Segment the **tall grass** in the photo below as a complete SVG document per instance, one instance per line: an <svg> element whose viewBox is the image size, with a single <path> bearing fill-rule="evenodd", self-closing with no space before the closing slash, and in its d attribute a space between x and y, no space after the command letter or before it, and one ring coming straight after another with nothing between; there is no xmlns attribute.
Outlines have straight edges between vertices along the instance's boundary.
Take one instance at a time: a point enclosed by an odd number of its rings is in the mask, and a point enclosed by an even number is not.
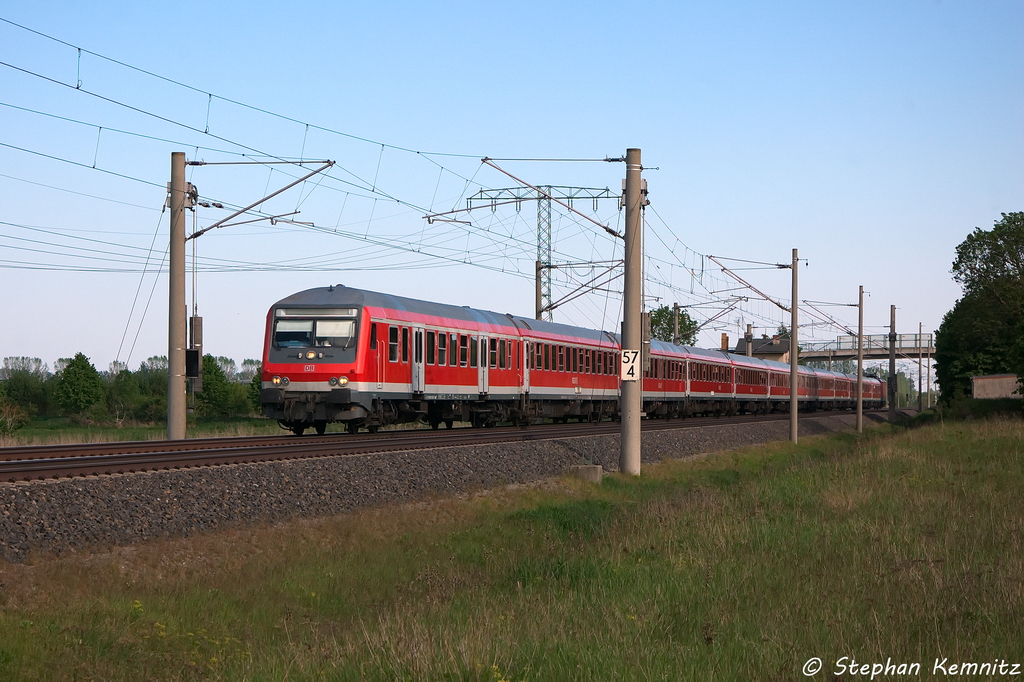
<svg viewBox="0 0 1024 682"><path fill-rule="evenodd" d="M0 436L0 447L31 445L53 445L104 442L160 440L166 438L166 426L162 424L136 425L119 427L111 426L81 426L61 417L32 422L9 436ZM222 420L205 420L189 423L187 430L187 438L225 437L285 434L275 421L258 418L234 418Z"/></svg>
<svg viewBox="0 0 1024 682"><path fill-rule="evenodd" d="M1 565L0 676L51 679L597 679L802 679L801 667L813 655L825 661L818 679L830 679L837 660L920 662L930 672L934 657L963 661L1024 660L1024 559L1021 552L1024 424L1018 420L939 424L908 432L846 435L759 447L705 458L646 467L640 479L609 477L599 486L568 479L331 518L35 561L26 566Z"/></svg>

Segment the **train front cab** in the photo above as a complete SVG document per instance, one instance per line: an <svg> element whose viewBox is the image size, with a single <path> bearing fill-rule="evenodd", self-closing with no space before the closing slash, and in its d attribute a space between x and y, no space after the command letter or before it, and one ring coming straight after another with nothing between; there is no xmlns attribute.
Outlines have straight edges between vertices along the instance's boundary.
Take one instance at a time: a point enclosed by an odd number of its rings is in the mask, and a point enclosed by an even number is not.
<svg viewBox="0 0 1024 682"><path fill-rule="evenodd" d="M324 433L329 422L358 420L366 416L366 408L358 402L353 390L357 374L360 343L368 342L368 331L360 322L361 309L357 306L348 307L290 306L286 304L273 307L268 314L262 375L261 403L268 418L277 419L282 427L300 435L308 428L314 428L318 434Z"/></svg>

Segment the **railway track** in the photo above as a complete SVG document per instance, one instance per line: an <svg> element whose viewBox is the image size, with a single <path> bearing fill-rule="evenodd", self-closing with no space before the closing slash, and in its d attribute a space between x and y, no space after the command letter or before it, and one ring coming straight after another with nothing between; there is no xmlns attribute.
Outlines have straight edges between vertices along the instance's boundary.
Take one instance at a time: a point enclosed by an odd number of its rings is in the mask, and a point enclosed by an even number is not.
<svg viewBox="0 0 1024 682"><path fill-rule="evenodd" d="M142 441L12 447L0 449L0 482L115 474L320 457L361 455L382 452L503 443L617 434L621 430L618 422L595 424L537 425L526 428L505 427L492 429L412 430L383 432L376 434L338 434L305 437L275 436L194 439L179 441ZM788 414L772 415L744 415L726 419L710 418L693 418L682 420L644 420L642 430L648 431L787 420Z"/></svg>

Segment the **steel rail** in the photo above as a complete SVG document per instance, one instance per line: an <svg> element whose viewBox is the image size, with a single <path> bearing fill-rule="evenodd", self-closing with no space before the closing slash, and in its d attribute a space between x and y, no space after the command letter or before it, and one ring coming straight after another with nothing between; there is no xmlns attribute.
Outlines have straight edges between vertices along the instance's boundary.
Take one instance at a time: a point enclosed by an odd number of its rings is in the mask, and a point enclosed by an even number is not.
<svg viewBox="0 0 1024 682"><path fill-rule="evenodd" d="M548 425L525 429L513 427L486 429L461 428L443 431L413 430L361 435L339 434L335 437L298 438L286 436L197 439L193 441L149 441L83 444L92 450L82 454L82 445L32 446L3 449L0 465L0 482L8 482L112 474L125 474L174 469L337 456L353 456L410 450L492 444L506 442L523 442L618 434L621 426L616 422ZM644 420L644 431L744 424L787 420L788 414L748 415L726 419L707 417L678 420ZM103 452L101 446L115 446ZM42 456L23 456L29 453Z"/></svg>

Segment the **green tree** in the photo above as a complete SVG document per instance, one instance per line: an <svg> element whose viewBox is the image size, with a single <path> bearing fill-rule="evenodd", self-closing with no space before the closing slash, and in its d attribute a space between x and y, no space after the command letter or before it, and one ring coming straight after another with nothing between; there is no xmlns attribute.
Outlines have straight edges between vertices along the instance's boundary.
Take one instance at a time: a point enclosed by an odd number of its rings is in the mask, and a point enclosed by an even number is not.
<svg viewBox="0 0 1024 682"><path fill-rule="evenodd" d="M671 343L673 339L674 325L674 313L671 307L665 305L650 311L651 321L651 338ZM679 313L679 344L684 345L693 345L700 325L690 317L686 311L681 309Z"/></svg>
<svg viewBox="0 0 1024 682"><path fill-rule="evenodd" d="M207 353L203 358L202 392L196 393L196 414L200 417L212 418L228 416L230 411L230 396L229 383L215 357Z"/></svg>
<svg viewBox="0 0 1024 682"><path fill-rule="evenodd" d="M248 385L248 398L252 413L256 415L262 415L262 405L260 398L262 389L261 370L261 363L253 361L258 363ZM243 364L243 368L251 361L247 359Z"/></svg>
<svg viewBox="0 0 1024 682"><path fill-rule="evenodd" d="M38 358L20 357L5 357L0 372L0 379L3 379L4 390L11 404L15 405L23 412L30 417L47 414L51 396L50 374L48 366Z"/></svg>
<svg viewBox="0 0 1024 682"><path fill-rule="evenodd" d="M88 408L102 400L104 396L103 382L98 372L85 355L80 352L70 359L63 359L59 362L64 366L60 372L55 395L58 405L67 412L76 415L84 413Z"/></svg>
<svg viewBox="0 0 1024 682"><path fill-rule="evenodd" d="M136 411L142 403L142 395L137 376L126 369L122 369L112 375L106 385L105 398L108 413L114 417L118 425L127 420L133 419Z"/></svg>
<svg viewBox="0 0 1024 682"><path fill-rule="evenodd" d="M940 387L942 400L948 402L958 394L970 395L970 376L997 373L1015 373L1024 380L1024 254L1024 213L1005 213L989 232L977 228L958 246L951 271L955 280L963 286L964 295L945 316L936 334L936 378Z"/></svg>

